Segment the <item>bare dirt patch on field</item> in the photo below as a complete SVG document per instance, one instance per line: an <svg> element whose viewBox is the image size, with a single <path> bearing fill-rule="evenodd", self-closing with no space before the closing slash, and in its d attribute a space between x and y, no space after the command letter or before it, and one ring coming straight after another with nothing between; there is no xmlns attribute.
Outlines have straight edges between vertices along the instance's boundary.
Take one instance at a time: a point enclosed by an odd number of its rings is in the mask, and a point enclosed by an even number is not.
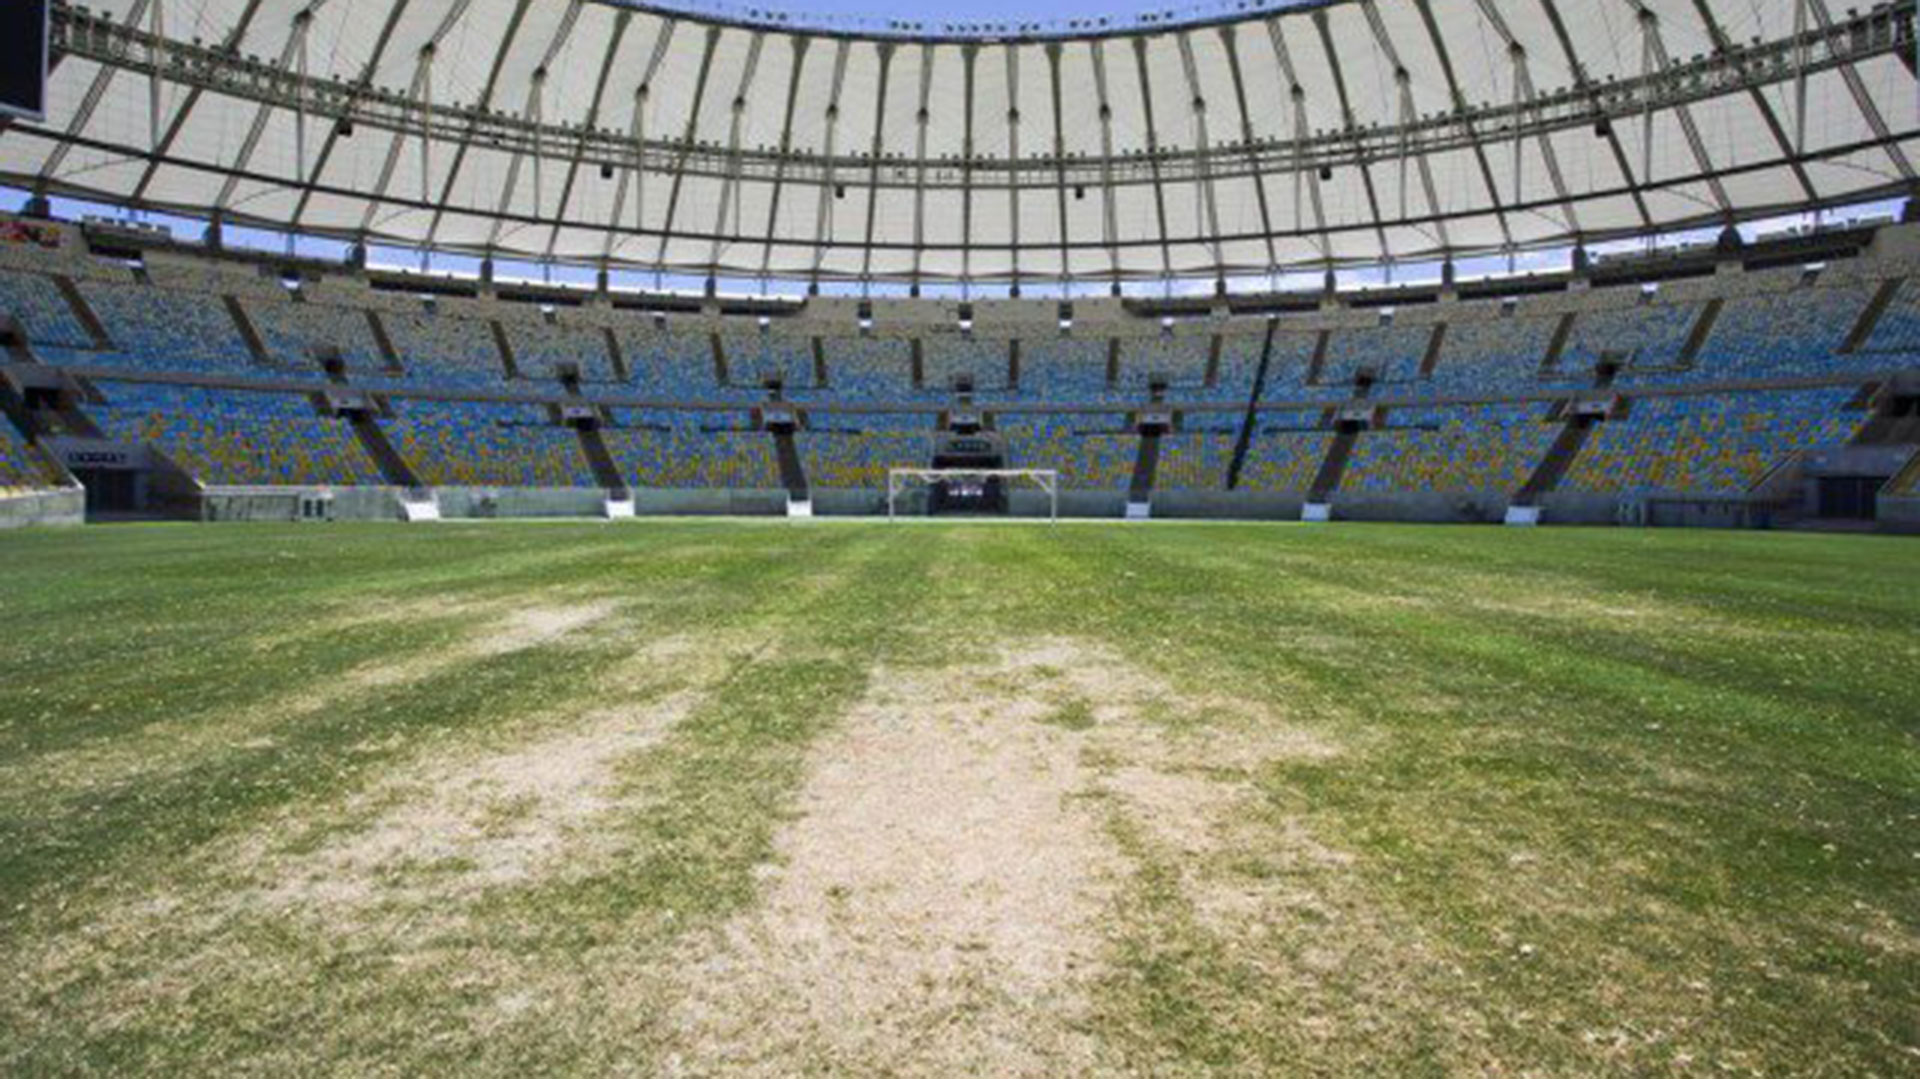
<svg viewBox="0 0 1920 1079"><path fill-rule="evenodd" d="M484 656L501 655L548 643L597 623L613 613L617 605L609 601L597 601L563 606L538 606L512 611L489 631L479 637L476 643L477 652Z"/></svg>
<svg viewBox="0 0 1920 1079"><path fill-rule="evenodd" d="M875 671L869 694L815 750L811 776L767 874L764 905L691 944L669 979L678 998L668 1033L672 1074L783 1075L817 1071L854 1074L1044 1076L1110 1073L1121 1066L1101 1048L1093 991L1108 945L1106 920L1130 865L1111 839L1105 816L1117 807L1197 844L1234 805L1207 774L1160 771L1181 746L1222 749L1240 765L1254 753L1237 731L1172 734L1161 720L1183 709L1222 707L1220 701L1195 702L1108 651L1074 641L1047 639L985 653L973 666ZM1118 751L1142 761L1116 771L1100 763ZM1310 740L1291 730L1280 740L1297 752Z"/></svg>
<svg viewBox="0 0 1920 1079"><path fill-rule="evenodd" d="M429 599L378 607L328 622L326 632L351 633L356 627L401 622L472 618L477 628L457 635L448 645L355 666L327 679L296 688L266 705L147 727L36 759L34 781L43 791L131 781L188 765L218 751L272 749L278 729L369 695L416 684L464 664L550 644L600 625L619 610L619 604L603 601L537 606L512 612L498 603Z"/></svg>
<svg viewBox="0 0 1920 1079"><path fill-rule="evenodd" d="M1112 865L1093 817L1072 798L1088 782L1076 736L1038 723L1051 704L1035 696L974 697L954 671L882 671L872 692L816 751L817 764L798 806L801 818L782 835L764 906L728 925L679 971L678 1068L684 1074L791 1074L811 1068L867 1073L1049 1075L1085 1072L1094 1049L1070 1022L1082 1006L1084 973L1099 947L1095 926Z"/></svg>
<svg viewBox="0 0 1920 1079"><path fill-rule="evenodd" d="M559 733L469 761L440 765L359 796L357 808L373 818L367 827L275 868L274 879L256 898L266 906L303 906L331 919L350 915L356 906L379 899L446 900L468 898L489 887L518 883L549 871L563 849L577 855L586 824L617 805L615 768L621 759L655 745L694 707L699 695L685 690L648 703L600 709Z"/></svg>

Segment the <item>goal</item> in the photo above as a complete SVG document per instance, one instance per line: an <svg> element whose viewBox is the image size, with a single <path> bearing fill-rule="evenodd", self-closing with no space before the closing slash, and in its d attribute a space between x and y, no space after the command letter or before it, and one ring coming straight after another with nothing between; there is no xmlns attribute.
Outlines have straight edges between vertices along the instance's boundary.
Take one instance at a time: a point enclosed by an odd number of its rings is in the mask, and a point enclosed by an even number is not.
<svg viewBox="0 0 1920 1079"><path fill-rule="evenodd" d="M946 493L956 487L970 492L977 491L984 498L986 492L999 490L1007 485L1025 482L1045 493L1048 500L1048 519L1050 524L1058 524L1058 470L1048 469L890 468L888 472L887 506L889 521L897 520L900 495L918 486Z"/></svg>

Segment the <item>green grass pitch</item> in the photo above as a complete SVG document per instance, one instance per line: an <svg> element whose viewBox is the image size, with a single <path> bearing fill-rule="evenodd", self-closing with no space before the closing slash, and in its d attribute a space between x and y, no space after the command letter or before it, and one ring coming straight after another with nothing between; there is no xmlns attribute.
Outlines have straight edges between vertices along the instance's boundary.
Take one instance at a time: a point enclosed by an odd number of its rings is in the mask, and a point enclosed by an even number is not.
<svg viewBox="0 0 1920 1079"><path fill-rule="evenodd" d="M1914 1076L1920 1053L1920 545L1889 538L1756 533L1257 525L1041 526L717 521L433 526L127 526L0 537L0 1073L1104 1076L1597 1075Z"/></svg>

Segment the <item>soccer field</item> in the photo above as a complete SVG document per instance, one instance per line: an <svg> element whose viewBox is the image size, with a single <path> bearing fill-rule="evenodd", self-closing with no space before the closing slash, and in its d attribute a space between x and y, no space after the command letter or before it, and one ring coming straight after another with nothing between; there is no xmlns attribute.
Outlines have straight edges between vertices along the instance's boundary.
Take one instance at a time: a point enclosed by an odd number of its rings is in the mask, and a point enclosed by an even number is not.
<svg viewBox="0 0 1920 1079"><path fill-rule="evenodd" d="M1874 536L1371 526L706 523L125 527L0 535L0 1072L1046 1076L1095 1075L1913 1075L1920 1060L1920 545Z"/></svg>

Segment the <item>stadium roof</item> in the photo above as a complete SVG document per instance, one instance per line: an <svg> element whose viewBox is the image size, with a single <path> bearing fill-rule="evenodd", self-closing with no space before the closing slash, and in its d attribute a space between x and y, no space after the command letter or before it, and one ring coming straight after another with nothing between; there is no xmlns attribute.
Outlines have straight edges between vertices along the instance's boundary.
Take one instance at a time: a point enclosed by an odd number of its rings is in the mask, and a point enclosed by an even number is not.
<svg viewBox="0 0 1920 1079"><path fill-rule="evenodd" d="M379 243L726 275L912 280L1094 279L1227 274L1482 254L1696 226L1910 192L1918 128L1912 0L1854 12L1824 0L1338 0L1268 3L1060 25L817 21L775 10L688 9L601 0L103 0L91 9L56 5L52 115L0 133L0 174L21 186Z"/></svg>

